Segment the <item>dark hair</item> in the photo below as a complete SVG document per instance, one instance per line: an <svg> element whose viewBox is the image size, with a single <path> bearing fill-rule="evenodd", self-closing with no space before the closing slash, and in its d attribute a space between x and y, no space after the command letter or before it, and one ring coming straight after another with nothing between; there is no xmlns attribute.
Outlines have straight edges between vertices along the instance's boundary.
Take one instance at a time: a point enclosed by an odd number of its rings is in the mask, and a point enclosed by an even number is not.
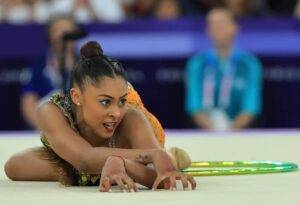
<svg viewBox="0 0 300 205"><path fill-rule="evenodd" d="M104 54L100 44L95 41L89 41L81 47L80 52L80 60L75 66L71 73L71 78L70 83L73 88L75 84L82 90L87 83L96 84L99 82L101 77L109 77L113 78L119 76L126 80L125 72L123 67L117 60L110 58Z"/></svg>

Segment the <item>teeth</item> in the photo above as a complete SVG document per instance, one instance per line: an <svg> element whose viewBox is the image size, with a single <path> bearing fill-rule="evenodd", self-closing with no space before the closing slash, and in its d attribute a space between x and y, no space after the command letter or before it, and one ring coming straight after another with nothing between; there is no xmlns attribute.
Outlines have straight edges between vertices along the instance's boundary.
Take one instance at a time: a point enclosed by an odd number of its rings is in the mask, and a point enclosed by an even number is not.
<svg viewBox="0 0 300 205"><path fill-rule="evenodd" d="M104 126L110 129L113 129L116 123L115 122L111 122L109 123L104 123Z"/></svg>

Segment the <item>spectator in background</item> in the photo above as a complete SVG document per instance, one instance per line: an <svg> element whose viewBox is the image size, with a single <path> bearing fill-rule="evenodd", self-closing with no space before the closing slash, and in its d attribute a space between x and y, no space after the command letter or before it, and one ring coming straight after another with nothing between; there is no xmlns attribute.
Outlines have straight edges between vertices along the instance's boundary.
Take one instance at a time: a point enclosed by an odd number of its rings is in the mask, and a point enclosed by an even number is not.
<svg viewBox="0 0 300 205"><path fill-rule="evenodd" d="M1 3L0 8L1 8L0 15L0 20L11 24L16 24L33 23L31 22L38 23L44 23L48 21L49 19L50 14L49 7L49 1L47 0L3 0Z"/></svg>
<svg viewBox="0 0 300 205"><path fill-rule="evenodd" d="M294 16L299 19L300 19L300 0L298 0L296 6L295 4L294 12Z"/></svg>
<svg viewBox="0 0 300 205"><path fill-rule="evenodd" d="M2 21L13 24L20 24L27 23L31 21L31 11L30 6L24 1L26 0L2 0L1 5L1 21Z"/></svg>
<svg viewBox="0 0 300 205"><path fill-rule="evenodd" d="M250 14L251 10L248 0L225 0L225 2L227 6L236 17L240 17L245 16Z"/></svg>
<svg viewBox="0 0 300 205"><path fill-rule="evenodd" d="M33 22L40 23L47 23L49 20L51 15L49 7L50 5L51 0L27 0L28 5L29 4L31 11L31 18Z"/></svg>
<svg viewBox="0 0 300 205"><path fill-rule="evenodd" d="M257 115L259 115L261 107L261 65L258 59L249 53L237 47L233 41L238 31L238 26L231 11L225 8L216 8L209 12L207 16L207 30L214 46L203 53L199 53L194 56L188 61L186 69L186 109L193 119L197 126L207 129L221 129L225 130L243 128L248 127Z"/></svg>
<svg viewBox="0 0 300 205"><path fill-rule="evenodd" d="M59 59L61 55L62 47L62 37L64 33L73 31L73 30L77 29L75 22L71 18L64 16L58 16L50 21L47 28L47 35L49 42L49 48L47 51L46 55L40 58L30 66L29 70L31 74L27 82L23 85L21 99L21 110L24 118L29 125L35 128L36 126L36 116L34 115L35 109L39 101L47 100L50 95L54 92L59 90L62 82L62 78L59 69ZM71 42L67 44L66 51L66 69L71 70L74 64L75 60L75 56L74 47Z"/></svg>
<svg viewBox="0 0 300 205"><path fill-rule="evenodd" d="M72 15L77 22L82 23L88 23L96 21L111 22L111 23L123 21L126 17L121 3L117 0L53 0L51 4L52 14L57 15L57 14L62 15L60 14L67 15L65 14Z"/></svg>
<svg viewBox="0 0 300 205"><path fill-rule="evenodd" d="M154 4L154 0L135 0L131 5L129 9L128 8L130 14L129 15L136 18L147 18L152 17L152 15Z"/></svg>
<svg viewBox="0 0 300 205"><path fill-rule="evenodd" d="M244 17L251 16L264 15L263 9L264 10L266 11L266 1L264 0L225 0L225 6L228 7L235 16L236 17Z"/></svg>
<svg viewBox="0 0 300 205"><path fill-rule="evenodd" d="M181 12L178 1L174 0L156 0L154 6L154 10L153 14L156 18L161 19L175 19L181 17Z"/></svg>

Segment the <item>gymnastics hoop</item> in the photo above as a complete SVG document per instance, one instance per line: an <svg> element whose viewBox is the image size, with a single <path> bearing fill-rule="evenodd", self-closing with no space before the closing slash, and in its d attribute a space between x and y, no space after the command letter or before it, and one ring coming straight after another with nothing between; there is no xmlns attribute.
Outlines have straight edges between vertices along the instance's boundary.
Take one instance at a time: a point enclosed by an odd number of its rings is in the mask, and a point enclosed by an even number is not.
<svg viewBox="0 0 300 205"><path fill-rule="evenodd" d="M299 167L294 163L289 162L267 161L200 161L196 162L192 162L190 167L180 171L186 174L194 176L211 176L232 175L258 174L273 173L279 173L296 171Z"/></svg>

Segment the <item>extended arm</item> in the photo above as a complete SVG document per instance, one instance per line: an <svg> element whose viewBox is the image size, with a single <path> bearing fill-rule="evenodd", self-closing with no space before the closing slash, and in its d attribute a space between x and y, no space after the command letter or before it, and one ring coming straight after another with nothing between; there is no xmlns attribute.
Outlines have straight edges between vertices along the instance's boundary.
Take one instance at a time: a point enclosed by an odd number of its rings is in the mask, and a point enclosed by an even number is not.
<svg viewBox="0 0 300 205"><path fill-rule="evenodd" d="M152 149L123 149L115 148L97 147L93 147L86 141L75 132L69 125L66 119L62 113L59 108L52 104L47 103L40 106L37 112L38 123L39 129L43 132L55 153L56 153L62 158L74 166L78 170L92 174L100 174L107 158L114 155L119 156L131 160L137 159L139 155L151 155L158 150Z"/></svg>

